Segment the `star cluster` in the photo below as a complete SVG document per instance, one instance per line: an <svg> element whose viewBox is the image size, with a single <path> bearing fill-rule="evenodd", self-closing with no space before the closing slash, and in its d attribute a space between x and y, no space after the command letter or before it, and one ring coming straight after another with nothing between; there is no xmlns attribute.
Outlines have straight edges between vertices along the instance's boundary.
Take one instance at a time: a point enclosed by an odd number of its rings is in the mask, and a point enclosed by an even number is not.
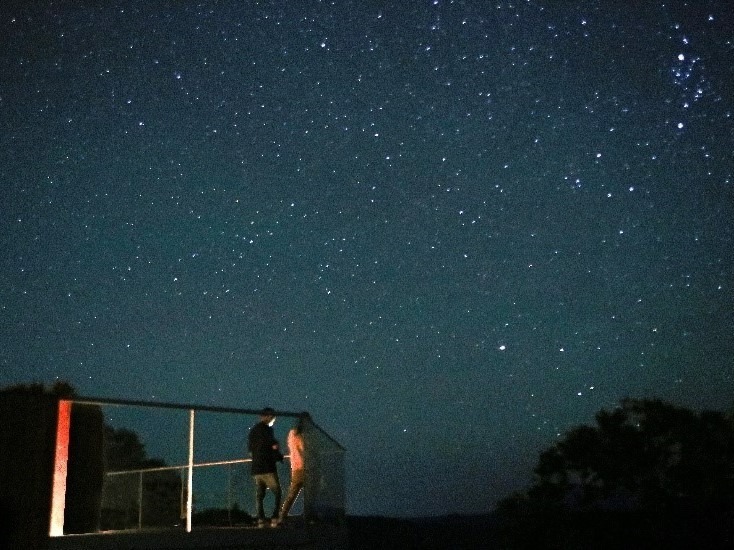
<svg viewBox="0 0 734 550"><path fill-rule="evenodd" d="M308 411L347 448L349 511L385 515L416 515L484 511L527 480L539 449L623 397L659 397L694 407L728 408L734 395L732 263L733 148L731 17L718 2L660 2L642 6L589 2L431 0L393 3L346 1L270 2L94 2L71 5L39 2L5 10L1 17L0 169L3 187L0 382L69 380L83 395Z"/></svg>

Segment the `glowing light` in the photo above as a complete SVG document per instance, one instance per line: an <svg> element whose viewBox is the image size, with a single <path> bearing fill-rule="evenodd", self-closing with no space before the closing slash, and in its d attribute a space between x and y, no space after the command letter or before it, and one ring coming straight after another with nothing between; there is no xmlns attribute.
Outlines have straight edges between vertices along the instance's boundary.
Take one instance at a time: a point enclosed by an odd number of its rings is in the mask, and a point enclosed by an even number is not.
<svg viewBox="0 0 734 550"><path fill-rule="evenodd" d="M63 536L67 471L71 414L71 401L65 400L60 400L58 406L58 414L53 479L51 514L49 536L54 537Z"/></svg>

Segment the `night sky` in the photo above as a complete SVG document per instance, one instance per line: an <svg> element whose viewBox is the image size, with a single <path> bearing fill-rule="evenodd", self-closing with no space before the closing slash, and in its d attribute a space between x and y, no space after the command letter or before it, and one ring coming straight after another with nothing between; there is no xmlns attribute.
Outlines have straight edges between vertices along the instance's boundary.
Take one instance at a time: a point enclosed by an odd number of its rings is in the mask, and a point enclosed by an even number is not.
<svg viewBox="0 0 734 550"><path fill-rule="evenodd" d="M347 448L347 512L400 516L488 512L497 500L528 485L539 453L572 426L594 423L594 414L626 397L662 398L686 407L728 410L734 402L734 28L728 1L500 1L126 1L10 2L0 7L0 240L0 385L66 380L84 396L310 412L317 422Z"/></svg>

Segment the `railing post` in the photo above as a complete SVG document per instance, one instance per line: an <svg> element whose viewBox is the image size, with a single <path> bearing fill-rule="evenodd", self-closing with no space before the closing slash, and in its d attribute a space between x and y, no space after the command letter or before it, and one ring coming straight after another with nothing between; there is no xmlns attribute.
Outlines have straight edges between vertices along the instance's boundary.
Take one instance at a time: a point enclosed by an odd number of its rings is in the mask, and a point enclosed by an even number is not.
<svg viewBox="0 0 734 550"><path fill-rule="evenodd" d="M51 508L49 536L53 537L62 536L64 523L66 489L71 415L72 402L68 400L59 400L57 408L57 420L55 450Z"/></svg>
<svg viewBox="0 0 734 550"><path fill-rule="evenodd" d="M227 467L228 478L227 481L227 502L228 518L229 526L232 527L232 509L233 505L232 482L232 466L230 463Z"/></svg>
<svg viewBox="0 0 734 550"><path fill-rule="evenodd" d="M143 504L143 471L139 472L138 497L138 530L142 529Z"/></svg>
<svg viewBox="0 0 734 550"><path fill-rule="evenodd" d="M186 507L186 503L187 499L186 492L186 484L184 480L184 476L186 472L186 468L182 467L179 470L180 485L179 506L179 518L183 520L187 517Z"/></svg>
<svg viewBox="0 0 734 550"><path fill-rule="evenodd" d="M189 414L189 441L188 464L187 496L186 521L186 531L191 533L192 525L193 491L193 475L194 453L194 427L195 413L194 409L190 409Z"/></svg>

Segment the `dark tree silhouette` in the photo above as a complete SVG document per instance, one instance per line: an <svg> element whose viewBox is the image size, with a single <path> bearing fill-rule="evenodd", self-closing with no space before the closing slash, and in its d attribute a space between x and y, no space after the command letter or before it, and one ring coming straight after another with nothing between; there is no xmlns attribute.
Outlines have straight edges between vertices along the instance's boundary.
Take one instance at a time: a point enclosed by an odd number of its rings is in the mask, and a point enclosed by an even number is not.
<svg viewBox="0 0 734 550"><path fill-rule="evenodd" d="M18 385L0 389L0 417L3 427L0 445L0 498L3 509L3 518L10 517L7 529L22 547L37 547L37 543L30 538L48 533L48 518L44 515L49 509L54 462L58 400L76 397L75 389L67 382L58 382L48 389L41 384ZM103 480L102 444L103 438L103 416L99 407L73 405L69 435L67 471L67 488L64 506L64 533L90 532L97 529Z"/></svg>
<svg viewBox="0 0 734 550"><path fill-rule="evenodd" d="M168 469L164 461L148 457L143 444L136 433L127 429L115 429L105 424L102 408L97 405L77 403L72 405L64 511L64 533L92 533L100 529L123 529L152 526L181 525L182 482L179 471ZM53 478L58 400L77 398L77 392L71 384L60 380L48 388L39 383L0 388L0 418L3 428L0 441L0 547L39 548L48 535L48 513ZM128 472L132 473L108 475L112 472Z"/></svg>
<svg viewBox="0 0 734 550"><path fill-rule="evenodd" d="M170 470L145 472L141 478L139 473L111 476L107 474L105 496L102 513L102 529L123 529L136 528L140 520L143 526L171 526L181 523L181 493L182 483L179 472ZM105 434L104 459L107 472L118 472L147 470L165 467L166 463L162 460L148 457L144 446L136 432L124 428L116 429L106 424ZM142 494L140 483L142 479Z"/></svg>
<svg viewBox="0 0 734 550"><path fill-rule="evenodd" d="M105 424L105 460L106 470L111 471L128 470L144 467L147 458L144 444L140 440L138 436L134 431L123 428L117 429Z"/></svg>
<svg viewBox="0 0 734 550"><path fill-rule="evenodd" d="M596 415L596 426L581 426L571 430L558 442L540 455L534 484L527 492L505 499L497 509L503 524L504 543L510 548L633 548L664 547L729 548L734 542L734 417L722 413L707 411L698 413L658 400L625 399L613 412L603 410Z"/></svg>

